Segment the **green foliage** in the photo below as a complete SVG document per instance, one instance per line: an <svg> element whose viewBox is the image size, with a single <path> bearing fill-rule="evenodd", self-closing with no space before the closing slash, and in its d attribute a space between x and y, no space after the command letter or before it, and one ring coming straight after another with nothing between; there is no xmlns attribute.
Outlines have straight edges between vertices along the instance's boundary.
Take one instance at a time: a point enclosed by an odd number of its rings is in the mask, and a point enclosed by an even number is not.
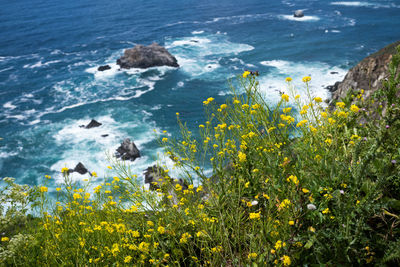
<svg viewBox="0 0 400 267"><path fill-rule="evenodd" d="M320 265L395 265L400 263L399 249L400 235L400 99L395 97L398 92L399 78L396 74L400 61L400 50L389 67L392 75L376 97L387 104L385 108L372 109L374 99L363 100L363 91L354 92L351 101L336 102L336 110L330 112L321 105L322 99L310 95L308 88L311 77L302 78L308 93L305 98L298 95L287 77L290 95L282 94L280 102L273 108L268 107L259 91L256 73L245 72L239 79L246 94L240 94L232 88L233 97L218 105L212 97L203 101L208 120L199 126L199 134L193 134L177 115L181 137L167 137L166 133L160 133L160 142L165 146L166 154L181 172L185 183L170 177L167 167L157 166L150 191L142 187L136 177L119 161L114 162L107 179L94 177L82 186L69 178L67 169L63 169L65 184L59 188L54 203L49 199L46 184L29 193L40 215L35 223L27 224L18 231L26 235L17 235L15 230L8 230L0 248L0 262L13 265L78 266L92 264L97 265L184 266L207 265L211 266ZM19 221L15 207L8 220ZM24 221L26 208L24 203L20 209ZM371 119L371 114L378 114L380 119ZM208 166L212 166L212 175L207 172ZM10 199L21 199L17 193Z"/></svg>

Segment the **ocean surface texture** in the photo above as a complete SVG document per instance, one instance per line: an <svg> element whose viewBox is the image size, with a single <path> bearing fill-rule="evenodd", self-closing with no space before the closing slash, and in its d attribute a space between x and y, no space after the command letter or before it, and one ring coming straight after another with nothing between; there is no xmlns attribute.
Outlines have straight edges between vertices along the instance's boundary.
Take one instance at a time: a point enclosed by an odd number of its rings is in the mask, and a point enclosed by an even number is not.
<svg viewBox="0 0 400 267"><path fill-rule="evenodd" d="M221 104L230 92L228 80L248 69L260 71L260 87L269 103L274 104L279 98L279 91L286 91L284 77L291 76L299 90L303 90L301 77L308 75L312 77L312 93L327 99L330 93L324 88L342 79L348 70L367 55L400 38L400 0L354 1L323 1L311 0L279 1L251 0L246 1L222 0L217 1L179 0L172 1L156 0L141 1L135 0L98 1L78 0L64 1L20 0L0 2L0 138L0 177L15 177L18 183L40 184L46 174L54 177L53 189L63 179L59 171L65 166L72 168L80 161L91 171L96 171L100 177L107 174L108 156L112 155L124 138L132 138L143 156L130 164L132 171L140 176L145 168L153 164L161 152L153 129L174 135L178 133L175 113L179 112L182 120L187 121L190 128L196 130L198 124L204 121L202 101L208 97L214 97ZM135 69L119 70L115 62L125 49L138 44L147 45L156 42L167 47L170 52L177 57L180 68L161 67L144 70ZM102 123L101 127L90 129L79 128L93 118ZM306 16L297 19L292 16L293 11L303 9ZM97 67L108 63L112 69L98 73ZM74 179L83 179L85 175L74 174Z"/></svg>

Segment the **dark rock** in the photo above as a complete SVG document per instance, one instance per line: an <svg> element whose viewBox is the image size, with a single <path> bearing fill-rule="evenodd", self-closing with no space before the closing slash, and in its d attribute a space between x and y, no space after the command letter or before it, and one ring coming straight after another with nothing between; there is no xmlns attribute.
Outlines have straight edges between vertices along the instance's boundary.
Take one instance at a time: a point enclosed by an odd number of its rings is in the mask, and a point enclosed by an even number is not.
<svg viewBox="0 0 400 267"><path fill-rule="evenodd" d="M295 17L299 18L304 17L304 12L301 10L296 10L294 13L294 17Z"/></svg>
<svg viewBox="0 0 400 267"><path fill-rule="evenodd" d="M87 129L88 129L101 126L103 124L96 121L97 120L92 119L89 124L84 127Z"/></svg>
<svg viewBox="0 0 400 267"><path fill-rule="evenodd" d="M74 169L74 172L77 172L83 175L84 174L88 172L87 168L80 162L79 162Z"/></svg>
<svg viewBox="0 0 400 267"><path fill-rule="evenodd" d="M75 172L77 172L82 175L88 173L88 171L91 176L91 174L84 165L80 162L75 166L75 168L73 169L68 169L68 174Z"/></svg>
<svg viewBox="0 0 400 267"><path fill-rule="evenodd" d="M387 46L375 53L365 58L350 70L349 71L341 82L337 82L332 89L332 98L330 104L333 109L333 103L346 96L350 89L356 91L364 89L364 99L368 99L374 92L381 88L383 80L389 76L388 67L394 53L396 53L396 47L400 44L400 40Z"/></svg>
<svg viewBox="0 0 400 267"><path fill-rule="evenodd" d="M101 135L101 137L106 137L110 135L108 134L105 134Z"/></svg>
<svg viewBox="0 0 400 267"><path fill-rule="evenodd" d="M165 48L155 43L148 46L137 45L133 48L125 50L123 56L117 60L117 64L122 68L127 68L125 69L134 68L146 68L160 66L164 66L179 67L176 58L169 53Z"/></svg>
<svg viewBox="0 0 400 267"><path fill-rule="evenodd" d="M112 68L108 65L102 65L104 66L99 66L97 70L99 71L103 71L111 69Z"/></svg>
<svg viewBox="0 0 400 267"><path fill-rule="evenodd" d="M339 73L335 71L331 71L333 72L330 72L330 74L337 74Z"/></svg>
<svg viewBox="0 0 400 267"><path fill-rule="evenodd" d="M121 158L123 160L129 160L134 161L135 159L140 157L140 152L132 140L132 143L129 138L126 138L117 149L116 156L117 158Z"/></svg>

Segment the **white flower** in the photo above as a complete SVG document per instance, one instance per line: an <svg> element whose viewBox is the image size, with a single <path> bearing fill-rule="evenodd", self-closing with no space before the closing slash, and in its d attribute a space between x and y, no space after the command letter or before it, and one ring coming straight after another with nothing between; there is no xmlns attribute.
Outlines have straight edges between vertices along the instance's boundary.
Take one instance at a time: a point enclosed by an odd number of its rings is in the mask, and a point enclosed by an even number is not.
<svg viewBox="0 0 400 267"><path fill-rule="evenodd" d="M251 202L251 205L254 206L258 204L258 201L255 200Z"/></svg>
<svg viewBox="0 0 400 267"><path fill-rule="evenodd" d="M344 190L340 190L340 192L343 196L344 193Z"/></svg>
<svg viewBox="0 0 400 267"><path fill-rule="evenodd" d="M313 204L308 204L307 207L307 209L312 210L316 210L316 206Z"/></svg>

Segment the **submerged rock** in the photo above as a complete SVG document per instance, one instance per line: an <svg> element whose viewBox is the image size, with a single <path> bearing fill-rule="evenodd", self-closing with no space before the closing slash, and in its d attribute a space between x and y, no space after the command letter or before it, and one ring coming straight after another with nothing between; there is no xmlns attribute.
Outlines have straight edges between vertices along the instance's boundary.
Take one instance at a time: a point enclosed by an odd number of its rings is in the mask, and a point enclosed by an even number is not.
<svg viewBox="0 0 400 267"><path fill-rule="evenodd" d="M99 71L103 71L111 69L112 68L108 65L102 65L104 66L99 66L97 70Z"/></svg>
<svg viewBox="0 0 400 267"><path fill-rule="evenodd" d="M296 10L294 13L294 17L295 17L299 18L304 17L304 12L301 10Z"/></svg>
<svg viewBox="0 0 400 267"><path fill-rule="evenodd" d="M166 48L163 47L156 43L149 45L150 46L137 45L133 48L125 50L123 56L117 60L117 64L122 68L127 68L125 69L134 68L146 68L160 66L164 66L179 67L178 63L176 58L169 53Z"/></svg>
<svg viewBox="0 0 400 267"><path fill-rule="evenodd" d="M132 140L132 143L131 140L128 138L126 138L117 149L116 154L115 154L117 158L121 158L123 160L129 160L134 161L135 159L140 157L140 152Z"/></svg>

